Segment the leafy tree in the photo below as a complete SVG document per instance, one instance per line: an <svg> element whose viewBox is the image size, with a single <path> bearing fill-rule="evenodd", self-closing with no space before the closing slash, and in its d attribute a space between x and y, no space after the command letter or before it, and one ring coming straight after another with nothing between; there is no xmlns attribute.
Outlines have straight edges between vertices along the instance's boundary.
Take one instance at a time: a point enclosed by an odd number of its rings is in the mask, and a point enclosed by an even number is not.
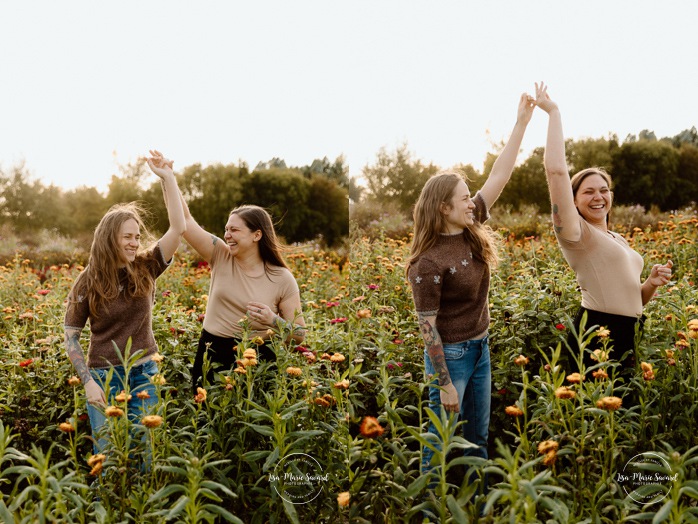
<svg viewBox="0 0 698 524"><path fill-rule="evenodd" d="M348 194L347 189L341 187L326 177L316 175L311 178L306 213L305 233L309 239L321 236L328 246L334 246L349 233L348 212Z"/></svg>
<svg viewBox="0 0 698 524"><path fill-rule="evenodd" d="M611 170L613 158L613 152L619 147L617 137L613 134L611 137L595 139L592 138L575 141L570 139L566 141L566 155L570 173L573 174L584 169L591 167L601 167L607 170Z"/></svg>
<svg viewBox="0 0 698 524"><path fill-rule="evenodd" d="M412 153L408 151L407 145L403 144L392 153L388 152L385 148L381 148L377 156L375 165L367 165L362 169L363 176L367 183L368 197L378 202L396 202L402 211L408 213L414 205L426 181L433 175L438 172L439 168L433 164L425 165L420 161L412 158Z"/></svg>

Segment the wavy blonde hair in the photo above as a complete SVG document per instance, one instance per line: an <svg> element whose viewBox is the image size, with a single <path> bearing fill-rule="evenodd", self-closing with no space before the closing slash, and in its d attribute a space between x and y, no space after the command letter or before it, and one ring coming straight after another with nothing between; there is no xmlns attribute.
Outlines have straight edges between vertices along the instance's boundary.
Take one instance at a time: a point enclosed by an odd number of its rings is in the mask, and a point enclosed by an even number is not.
<svg viewBox="0 0 698 524"><path fill-rule="evenodd" d="M95 230L88 264L75 282L75 289L81 294L87 297L91 316L96 318L105 313L107 303L116 299L120 293L119 266L122 262L119 255L120 251L119 238L122 225L129 220L136 220L143 239L149 235L142 219L145 211L133 201L126 204L117 204L111 207L100 221ZM144 254L140 247L135 260L126 264L127 281L126 292L129 297L146 297L153 292L155 282L147 266L152 256L152 251Z"/></svg>
<svg viewBox="0 0 698 524"><path fill-rule="evenodd" d="M468 182L463 176L455 172L447 171L435 174L428 180L422 190L415 206L413 214L414 224L414 234L410 254L406 267L406 271L422 254L435 245L439 236L445 228L445 221L440 209L442 204L452 205L452 200L456 186L461 181ZM499 239L491 228L475 221L473 225L465 228L463 232L464 237L471 247L474 257L487 264L491 268L496 267L499 261L498 251Z"/></svg>

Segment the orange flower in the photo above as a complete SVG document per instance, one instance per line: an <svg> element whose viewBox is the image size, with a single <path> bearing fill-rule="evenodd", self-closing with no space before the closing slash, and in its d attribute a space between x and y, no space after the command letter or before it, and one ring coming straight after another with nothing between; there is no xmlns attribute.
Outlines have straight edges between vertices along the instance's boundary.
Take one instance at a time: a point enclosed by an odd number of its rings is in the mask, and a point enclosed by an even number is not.
<svg viewBox="0 0 698 524"><path fill-rule="evenodd" d="M258 337L253 338L251 342L259 346L259 345L263 345L265 342L263 338L259 336L256 336Z"/></svg>
<svg viewBox="0 0 698 524"><path fill-rule="evenodd" d="M69 433L75 432L75 428L72 423L68 422L64 422L59 424L59 429L64 432Z"/></svg>
<svg viewBox="0 0 698 524"><path fill-rule="evenodd" d="M164 356L156 352L151 358L151 361L156 363L160 363L164 360Z"/></svg>
<svg viewBox="0 0 698 524"><path fill-rule="evenodd" d="M235 374L236 373L241 374L247 374L247 370L243 367L239 366L234 369Z"/></svg>
<svg viewBox="0 0 698 524"><path fill-rule="evenodd" d="M369 416L365 416L360 426L360 433L366 438L375 438L380 436L384 433L384 428L379 424L378 420L374 417Z"/></svg>
<svg viewBox="0 0 698 524"><path fill-rule="evenodd" d="M331 357L330 359L332 362L339 363L344 361L345 359L344 355L343 355L340 353L334 353Z"/></svg>
<svg viewBox="0 0 698 524"><path fill-rule="evenodd" d="M514 364L518 366L522 367L528 364L530 360L529 358L522 355L520 355L514 359Z"/></svg>
<svg viewBox="0 0 698 524"><path fill-rule="evenodd" d="M115 399L118 402L122 402L129 401L133 398L132 397L129 393L128 397L123 389L121 393L116 396Z"/></svg>
<svg viewBox="0 0 698 524"><path fill-rule="evenodd" d="M96 464L100 463L101 464L106 458L107 457L103 454L95 454L90 457L87 461L88 466L92 467Z"/></svg>
<svg viewBox="0 0 698 524"><path fill-rule="evenodd" d="M618 409L622 406L622 399L618 397L612 396L604 397L597 401L596 406L601 409L604 409L610 411L614 411Z"/></svg>
<svg viewBox="0 0 698 524"><path fill-rule="evenodd" d="M357 317L361 319L366 318L370 318L372 314L371 309L359 309L357 313Z"/></svg>
<svg viewBox="0 0 698 524"><path fill-rule="evenodd" d="M160 426L163 422L163 418L158 415L148 415L143 417L141 421L144 426L148 428L155 428Z"/></svg>
<svg viewBox="0 0 698 524"><path fill-rule="evenodd" d="M252 348L247 348L243 353L243 358L246 359L257 359L257 354L256 350Z"/></svg>
<svg viewBox="0 0 698 524"><path fill-rule="evenodd" d="M121 417L124 415L124 411L120 408L116 406L108 406L105 410L105 415L111 417Z"/></svg>
<svg viewBox="0 0 698 524"><path fill-rule="evenodd" d="M598 329L596 333L599 338L608 338L610 334L610 330L609 330L606 328L602 327Z"/></svg>
<svg viewBox="0 0 698 524"><path fill-rule="evenodd" d="M505 413L510 416L517 417L523 416L524 412L518 407L514 405L510 406L505 407Z"/></svg>
<svg viewBox="0 0 698 524"><path fill-rule="evenodd" d="M207 393L205 389L200 387L197 387L197 393L194 398L194 401L199 404L204 402L205 401L207 397Z"/></svg>
<svg viewBox="0 0 698 524"><path fill-rule="evenodd" d="M608 373L603 369L599 369L593 372L592 373L593 377L598 380L603 380L608 378Z"/></svg>
<svg viewBox="0 0 698 524"><path fill-rule="evenodd" d="M549 466L554 464L556 460L557 455L556 451L549 451L551 452L546 453L544 459L543 458L543 463L545 466Z"/></svg>
<svg viewBox="0 0 698 524"><path fill-rule="evenodd" d="M539 454L545 454L551 451L557 451L559 445L557 441L551 440L547 440L539 443L537 447Z"/></svg>
<svg viewBox="0 0 698 524"><path fill-rule="evenodd" d="M584 377L577 372L571 374L566 377L567 381L573 384L578 384L585 379L584 378Z"/></svg>
<svg viewBox="0 0 698 524"><path fill-rule="evenodd" d="M153 384L160 385L165 385L166 381L165 377L161 374L157 374L152 376L151 381Z"/></svg>
<svg viewBox="0 0 698 524"><path fill-rule="evenodd" d="M103 468L103 462L99 462L95 463L90 472L90 475L95 476L97 476L102 472Z"/></svg>
<svg viewBox="0 0 698 524"><path fill-rule="evenodd" d="M598 362L603 362L607 360L608 358L608 352L600 349L595 349L590 356L591 359Z"/></svg>
<svg viewBox="0 0 698 524"><path fill-rule="evenodd" d="M67 381L70 386L76 386L81 383L80 379L76 376L71 376Z"/></svg>
<svg viewBox="0 0 698 524"><path fill-rule="evenodd" d="M338 495L337 500L339 506L341 507L345 507L349 505L350 499L350 492L343 492Z"/></svg>
<svg viewBox="0 0 698 524"><path fill-rule="evenodd" d="M136 394L137 398L142 400L146 400L150 398L148 391L141 391Z"/></svg>
<svg viewBox="0 0 698 524"><path fill-rule="evenodd" d="M555 396L560 399L574 399L576 396L576 392L572 390L566 386L561 386L555 390Z"/></svg>
<svg viewBox="0 0 698 524"><path fill-rule="evenodd" d="M345 390L349 389L350 383L348 379L344 379L343 381L337 382L332 386L337 389Z"/></svg>
<svg viewBox="0 0 698 524"><path fill-rule="evenodd" d="M291 376L301 376L302 374L302 369L300 368L290 366L286 368L286 373L290 375Z"/></svg>

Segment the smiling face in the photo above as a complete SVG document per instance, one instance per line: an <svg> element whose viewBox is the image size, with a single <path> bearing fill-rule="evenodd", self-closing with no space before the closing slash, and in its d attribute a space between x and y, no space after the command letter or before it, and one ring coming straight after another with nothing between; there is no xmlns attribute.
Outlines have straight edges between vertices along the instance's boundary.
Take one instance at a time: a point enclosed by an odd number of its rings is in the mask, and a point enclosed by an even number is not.
<svg viewBox="0 0 698 524"><path fill-rule="evenodd" d="M232 255L234 256L248 252L251 249L258 249L257 243L261 238L262 234L260 230L255 231L251 231L243 219L237 214L231 214L225 228L224 238L230 249Z"/></svg>
<svg viewBox="0 0 698 524"><path fill-rule="evenodd" d="M454 188L452 197L448 203L441 203L440 210L444 220L444 233L455 234L461 232L466 228L474 225L474 215L475 205L471 198L470 192L466 183L461 179Z"/></svg>
<svg viewBox="0 0 698 524"><path fill-rule="evenodd" d="M122 223L120 227L118 236L119 258L120 260L119 267L125 267L128 263L132 263L135 259L140 243L140 229L137 221L131 218Z"/></svg>
<svg viewBox="0 0 698 524"><path fill-rule="evenodd" d="M593 174L588 176L581 182L574 199L575 204L579 212L587 222L595 224L605 224L607 215L610 211L612 202L612 193L605 178L598 174Z"/></svg>

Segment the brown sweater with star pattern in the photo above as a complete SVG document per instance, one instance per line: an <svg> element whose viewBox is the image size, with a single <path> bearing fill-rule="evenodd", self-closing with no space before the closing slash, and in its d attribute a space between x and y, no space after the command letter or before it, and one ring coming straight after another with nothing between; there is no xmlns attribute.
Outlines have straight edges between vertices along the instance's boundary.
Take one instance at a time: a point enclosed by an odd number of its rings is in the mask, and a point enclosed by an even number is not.
<svg viewBox="0 0 698 524"><path fill-rule="evenodd" d="M426 251L410 265L408 276L411 285L416 312L426 315L436 315L436 327L443 343L456 343L471 339L487 330L490 322L488 296L490 277L489 266L484 262L474 257L469 243L461 233L454 235L440 235L435 245ZM478 193L473 200L476 204L475 219L483 223L489 217L484 201Z"/></svg>

